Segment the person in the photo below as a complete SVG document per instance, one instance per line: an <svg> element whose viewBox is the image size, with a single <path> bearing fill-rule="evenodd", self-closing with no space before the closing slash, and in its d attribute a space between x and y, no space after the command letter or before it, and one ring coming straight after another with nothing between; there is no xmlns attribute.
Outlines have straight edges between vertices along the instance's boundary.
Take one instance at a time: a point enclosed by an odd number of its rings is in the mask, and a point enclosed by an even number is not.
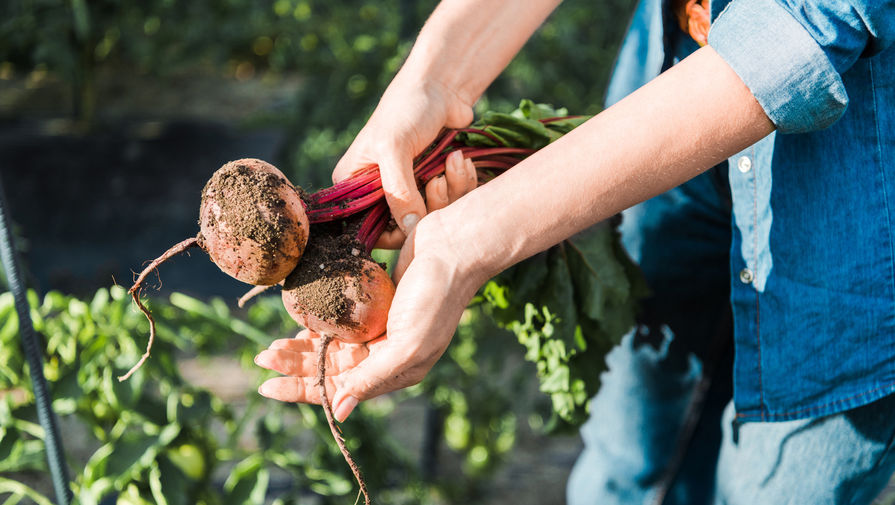
<svg viewBox="0 0 895 505"><path fill-rule="evenodd" d="M586 446L568 482L568 503L801 503L869 503L895 470L895 236L889 219L895 196L892 155L895 142L895 3L889 1L641 0L615 72L610 98L628 94L598 115L481 188L470 191L468 164L450 159L447 178L424 190L435 208L427 209L411 175L411 160L444 127L465 127L472 119L472 105L559 1L454 0L440 3L423 28L409 56L333 174L337 181L364 165L378 163L388 202L399 229L381 238L383 245L403 245L395 271L397 287L385 335L366 345L334 344L334 372L327 381L337 419L344 419L360 401L419 382L446 349L464 308L479 287L495 273L627 208L622 230L628 251L639 261L655 294L645 305L647 321L606 357L609 368L582 433ZM697 378L716 356L705 351L725 324L733 327L732 400L712 398L705 408L716 429L699 430L686 464L667 495L656 488L664 469L673 463L674 449ZM260 394L285 401L320 402L314 385L316 335L304 332L259 354L257 363L285 374L262 384Z"/></svg>

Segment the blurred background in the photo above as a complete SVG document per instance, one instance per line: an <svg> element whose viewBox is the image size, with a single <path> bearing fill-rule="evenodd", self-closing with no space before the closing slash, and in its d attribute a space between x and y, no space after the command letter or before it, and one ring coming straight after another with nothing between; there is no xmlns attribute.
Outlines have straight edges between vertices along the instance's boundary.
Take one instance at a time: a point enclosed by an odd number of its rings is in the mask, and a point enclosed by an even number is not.
<svg viewBox="0 0 895 505"><path fill-rule="evenodd" d="M246 157L267 159L308 190L327 186L333 166L362 125L406 55L435 0L192 0L7 0L0 3L0 170L31 295L32 315L47 348L45 371L62 425L73 488L80 503L230 503L323 504L353 502L358 491L318 409L263 400L254 390L267 376L250 359L273 339L291 336L296 330L276 295L262 297L247 310L237 310L235 300L246 287L222 274L200 253L164 265L150 302L160 327L152 358L134 378L120 385L113 377L131 366L145 344L147 325L123 292L137 269L174 243L195 234L199 193L210 174L225 161ZM364 404L343 429L378 503L563 503L564 482L579 448L579 437L552 418L549 400L538 391L533 364L523 362L524 349L475 310L469 310L450 349L423 385ZM476 110L512 110L524 97L566 108L573 114L598 113L617 48L633 8L631 0L566 0L480 101ZM0 493L7 503L47 503L52 494L34 401L19 344L11 294L0 298Z"/></svg>

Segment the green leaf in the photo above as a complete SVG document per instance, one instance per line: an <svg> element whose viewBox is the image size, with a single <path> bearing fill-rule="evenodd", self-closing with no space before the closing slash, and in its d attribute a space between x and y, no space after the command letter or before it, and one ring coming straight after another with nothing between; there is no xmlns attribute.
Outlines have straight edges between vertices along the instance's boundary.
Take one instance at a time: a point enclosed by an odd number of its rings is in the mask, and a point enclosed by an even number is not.
<svg viewBox="0 0 895 505"><path fill-rule="evenodd" d="M586 420L588 399L600 388L599 372L605 367L604 358L611 348L633 326L638 300L645 292L639 271L623 251L614 221L601 224L515 266L486 284L479 298L497 323L515 333L519 342L526 348L525 359L534 362L541 382L541 391L550 395L554 412L566 423L577 424ZM536 109L532 104L526 113L543 115L551 113L546 109Z"/></svg>
<svg viewBox="0 0 895 505"><path fill-rule="evenodd" d="M189 505L191 502L189 498L191 483L188 477L176 466L163 456L160 456L158 461L153 463L149 472L149 484L152 495L157 505Z"/></svg>
<svg viewBox="0 0 895 505"><path fill-rule="evenodd" d="M227 493L224 500L224 504L241 505L247 503L263 503L265 498L269 481L269 472L264 466L263 457L259 454L254 454L237 464L231 472L226 481L224 486Z"/></svg>
<svg viewBox="0 0 895 505"><path fill-rule="evenodd" d="M10 493L12 496L3 503L15 504L20 502L20 500L26 498L32 501L37 505L52 505L53 502L47 497L41 494L32 488L22 483L0 476L0 495ZM13 498L17 498L16 501L11 501Z"/></svg>
<svg viewBox="0 0 895 505"><path fill-rule="evenodd" d="M104 478L106 473L106 467L110 456L115 450L115 445L111 443L107 443L97 449L88 460L85 466L83 474L83 485L92 489L95 483L105 482ZM101 494L97 492L96 495L101 498ZM98 487L102 487L107 484L102 484Z"/></svg>
<svg viewBox="0 0 895 505"><path fill-rule="evenodd" d="M105 463L105 468L119 473L114 482L116 487L120 488L146 471L154 462L161 448L172 440L180 430L178 426L168 426L159 434L155 436L133 431L127 432L119 439L114 442L114 448L108 456Z"/></svg>
<svg viewBox="0 0 895 505"><path fill-rule="evenodd" d="M86 0L71 0L74 31L78 40L82 41L86 41L90 34L90 15Z"/></svg>

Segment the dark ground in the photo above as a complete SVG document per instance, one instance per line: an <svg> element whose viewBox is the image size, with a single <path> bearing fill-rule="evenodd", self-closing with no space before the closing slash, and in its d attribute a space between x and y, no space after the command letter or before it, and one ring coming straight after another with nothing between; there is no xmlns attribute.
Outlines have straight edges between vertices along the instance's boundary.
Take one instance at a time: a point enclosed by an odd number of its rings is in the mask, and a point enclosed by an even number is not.
<svg viewBox="0 0 895 505"><path fill-rule="evenodd" d="M133 270L139 271L143 262L156 257L173 244L196 234L200 191L209 175L224 162L242 157L273 159L282 136L276 131L244 131L219 123L186 120L163 122L118 122L86 135L52 132L53 121L5 120L0 126L0 173L24 252L26 267L39 291L54 289L85 296L101 287L117 283L130 286ZM165 292L181 291L193 294L238 297L245 287L222 273L197 250L189 257L180 257L161 268Z"/></svg>
<svg viewBox="0 0 895 505"><path fill-rule="evenodd" d="M97 84L98 107L95 120L89 129L71 120L69 88L42 72L0 78L0 171L26 265L39 292L55 289L82 296L114 283L129 285L136 270L175 243L196 234L200 192L211 173L224 163L237 158L256 157L275 163L284 138L279 128L242 128L252 118L283 106L295 89L297 78L259 78L242 81L201 70L162 77L138 76L117 68L100 72ZM165 265L161 271L165 292L180 291L197 295L240 296L243 286L221 273L199 251Z"/></svg>

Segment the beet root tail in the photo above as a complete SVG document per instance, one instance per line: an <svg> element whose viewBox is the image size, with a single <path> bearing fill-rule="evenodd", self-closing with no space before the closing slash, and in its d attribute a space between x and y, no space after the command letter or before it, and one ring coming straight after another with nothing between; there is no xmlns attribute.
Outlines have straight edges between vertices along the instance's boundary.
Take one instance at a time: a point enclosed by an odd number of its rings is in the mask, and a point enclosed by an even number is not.
<svg viewBox="0 0 895 505"><path fill-rule="evenodd" d="M273 285L260 285L252 288L240 297L237 303L238 307L242 308L252 299L256 296L264 292L273 287Z"/></svg>
<svg viewBox="0 0 895 505"><path fill-rule="evenodd" d="M351 455L345 444L340 432L335 423L332 407L328 399L325 384L325 360L327 348L333 338L331 335L321 335L321 341L318 353L317 376L317 385L320 391L322 408L333 436L344 458L348 464L357 482L364 497L365 505L370 505L371 503L365 480L362 475L359 467Z"/></svg>
<svg viewBox="0 0 895 505"><path fill-rule="evenodd" d="M173 246L160 256L152 261L138 276L133 285L128 291L134 302L147 319L150 326L150 333L146 350L138 362L125 374L118 377L119 381L127 380L132 374L138 370L149 357L156 333L155 322L150 312L141 301L139 296L143 283L148 275L157 270L160 265L172 257L177 255L189 249L200 245L198 237L191 237Z"/></svg>

